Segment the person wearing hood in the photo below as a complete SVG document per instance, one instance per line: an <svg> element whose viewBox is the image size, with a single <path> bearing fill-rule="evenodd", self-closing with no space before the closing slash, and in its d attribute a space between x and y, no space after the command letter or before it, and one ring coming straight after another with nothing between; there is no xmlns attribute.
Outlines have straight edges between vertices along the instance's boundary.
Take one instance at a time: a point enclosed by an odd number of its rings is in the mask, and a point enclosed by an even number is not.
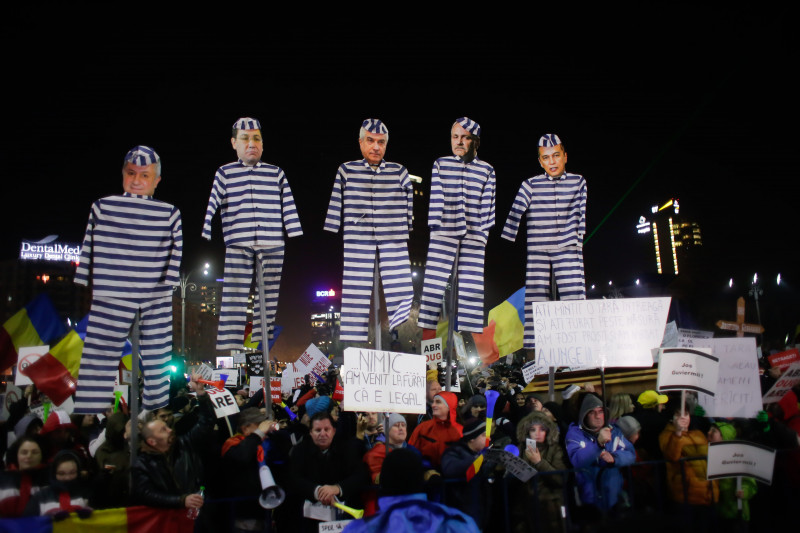
<svg viewBox="0 0 800 533"><path fill-rule="evenodd" d="M619 468L635 463L635 453L633 445L625 438L621 430L606 423L606 411L601 400L597 395L589 393L583 398L579 412L578 423L570 424L566 437L566 448L571 463L576 470L576 481L579 487L581 504L585 506L592 505L604 511L613 508L619 501L623 486L623 477Z"/></svg>
<svg viewBox="0 0 800 533"><path fill-rule="evenodd" d="M82 469L80 456L71 450L59 451L50 466L50 485L35 494L27 504L24 514L28 516L36 516L53 515L84 510L90 510L89 503L89 485L79 476Z"/></svg>
<svg viewBox="0 0 800 533"><path fill-rule="evenodd" d="M737 490L737 480L733 477L719 479L719 499L717 506L720 517L731 521L738 520L739 516L738 501L742 501L741 514L741 519L747 522L750 520L750 511L749 500L757 493L757 484L755 478L742 476L741 489ZM723 420L713 423L707 434L709 443L735 440L737 436L737 429L731 424Z"/></svg>
<svg viewBox="0 0 800 533"><path fill-rule="evenodd" d="M428 460L433 468L439 470L441 463L441 459L448 443L455 442L462 438L463 428L456 420L457 397L453 392L441 392L435 396L432 405L432 419L423 422L416 427L409 440L409 444L419 450L423 458Z"/></svg>
<svg viewBox="0 0 800 533"><path fill-rule="evenodd" d="M520 533L526 532L541 531L538 526L542 526L545 531L561 531L561 509L563 505L562 493L565 479L563 475L554 474L540 476L538 475L521 490L513 492L515 499L512 510L516 518L512 523L517 524L516 531ZM532 412L521 419L517 427L517 439L521 458L540 472L567 470L563 447L559 444L559 429L555 422L543 412ZM531 505L535 501L538 506L538 520L529 520ZM528 440L535 441L535 445L527 445Z"/></svg>

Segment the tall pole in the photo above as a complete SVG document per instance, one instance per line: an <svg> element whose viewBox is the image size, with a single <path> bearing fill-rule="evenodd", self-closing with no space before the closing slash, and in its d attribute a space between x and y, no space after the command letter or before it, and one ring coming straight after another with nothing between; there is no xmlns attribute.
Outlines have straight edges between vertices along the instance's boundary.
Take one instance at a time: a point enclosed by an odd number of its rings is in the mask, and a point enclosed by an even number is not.
<svg viewBox="0 0 800 533"><path fill-rule="evenodd" d="M192 291L196 291L197 287L196 283L190 283L189 280L192 272L190 271L189 273L181 274L180 280L181 314L181 353L182 357L186 358L185 347L185 320L186 298L186 293L187 287Z"/></svg>
<svg viewBox="0 0 800 533"><path fill-rule="evenodd" d="M263 260L263 252L256 252L256 259L258 263L257 273L258 291L258 302L259 314L261 322L261 329L263 361L264 399L267 417L271 420L273 417L273 412L271 408L271 387L269 357L269 325L267 324L265 302L264 283Z"/></svg>
<svg viewBox="0 0 800 533"><path fill-rule="evenodd" d="M373 298L373 309L375 329L375 339L374 346L375 350L381 350L382 347L380 312L380 299L379 295L380 283L378 264L377 259L375 262L374 275Z"/></svg>
<svg viewBox="0 0 800 533"><path fill-rule="evenodd" d="M455 328L457 309L458 277L458 266L460 251L460 245L457 245L456 252L453 265L450 297L448 313L448 330L447 341L445 379L445 390L449 392L451 390L452 362L452 354L455 350L453 339Z"/></svg>
<svg viewBox="0 0 800 533"><path fill-rule="evenodd" d="M131 370L130 401L129 401L131 421L130 454L130 465L134 465L138 451L138 425L139 405L138 401L139 395L138 379L139 377L139 340L140 336L139 329L139 311L137 310L134 318L131 335ZM130 476L130 493L133 494L133 476Z"/></svg>

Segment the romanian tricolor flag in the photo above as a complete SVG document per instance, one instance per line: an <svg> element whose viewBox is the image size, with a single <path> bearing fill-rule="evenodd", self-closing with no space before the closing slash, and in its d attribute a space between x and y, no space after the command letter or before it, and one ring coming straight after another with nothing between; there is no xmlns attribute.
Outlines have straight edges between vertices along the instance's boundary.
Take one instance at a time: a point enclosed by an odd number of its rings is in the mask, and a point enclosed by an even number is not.
<svg viewBox="0 0 800 533"><path fill-rule="evenodd" d="M244 347L255 350L259 350L261 346L261 342L256 343L252 339L252 323L248 323L245 330L245 338L243 343ZM271 351L278 337L282 331L282 326L276 325L273 328L273 333L268 346Z"/></svg>
<svg viewBox="0 0 800 533"><path fill-rule="evenodd" d="M494 414L494 410L497 400L499 397L499 392L492 390L487 390L485 394L487 405L487 410L485 422L486 426L485 439L486 439L484 448L478 456L468 468L466 472L466 481L468 482L479 472L484 460L484 452L490 443L492 426Z"/></svg>
<svg viewBox="0 0 800 533"><path fill-rule="evenodd" d="M4 323L0 330L0 372L5 370L16 363L18 358L18 348L25 346L39 346L50 343L64 335L67 328L60 318L48 296L43 292L35 298Z"/></svg>
<svg viewBox="0 0 800 533"><path fill-rule="evenodd" d="M523 286L506 300L491 310L488 316L490 325L495 322L493 338L498 350L499 357L514 353L523 347L524 318L525 290Z"/></svg>
<svg viewBox="0 0 800 533"><path fill-rule="evenodd" d="M75 392L83 347L83 341L77 332L73 328L55 346L51 347L50 351L20 371L32 380L36 387L50 398L56 405L60 405Z"/></svg>
<svg viewBox="0 0 800 533"><path fill-rule="evenodd" d="M194 521L187 517L186 508L174 509L161 509L140 506L127 508L95 510L87 518L81 518L78 513L72 512L64 520L54 521L52 517L44 516L4 520L0 520L0 533L74 533L83 532L106 533L145 533L161 531L168 531L172 533L191 533L194 528Z"/></svg>

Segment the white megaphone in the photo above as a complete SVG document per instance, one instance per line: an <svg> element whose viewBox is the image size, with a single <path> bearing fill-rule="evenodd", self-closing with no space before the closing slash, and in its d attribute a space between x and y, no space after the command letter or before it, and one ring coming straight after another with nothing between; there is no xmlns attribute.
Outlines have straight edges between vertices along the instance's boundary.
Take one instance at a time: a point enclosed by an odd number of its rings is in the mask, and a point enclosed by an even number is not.
<svg viewBox="0 0 800 533"><path fill-rule="evenodd" d="M262 508L269 509L273 509L279 506L285 500L285 490L276 485L270 469L265 465L261 465L259 469L259 473L262 491L259 497L259 503Z"/></svg>

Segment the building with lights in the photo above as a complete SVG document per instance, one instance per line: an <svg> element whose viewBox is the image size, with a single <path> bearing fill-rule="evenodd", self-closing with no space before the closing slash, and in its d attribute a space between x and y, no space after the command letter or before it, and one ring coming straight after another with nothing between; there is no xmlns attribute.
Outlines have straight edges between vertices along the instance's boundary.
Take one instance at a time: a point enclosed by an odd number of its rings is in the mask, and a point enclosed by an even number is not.
<svg viewBox="0 0 800 533"><path fill-rule="evenodd" d="M334 342L338 341L340 328L341 292L331 288L323 290L315 290L311 302L311 312L310 316L311 326L311 342L317 346L322 352L328 354Z"/></svg>
<svg viewBox="0 0 800 533"><path fill-rule="evenodd" d="M697 251L702 245L702 240L699 224L689 220L680 213L679 199L674 198L660 206L656 205L651 208L649 217L641 216L636 226L638 235L652 239L657 274L677 275L692 264Z"/></svg>

